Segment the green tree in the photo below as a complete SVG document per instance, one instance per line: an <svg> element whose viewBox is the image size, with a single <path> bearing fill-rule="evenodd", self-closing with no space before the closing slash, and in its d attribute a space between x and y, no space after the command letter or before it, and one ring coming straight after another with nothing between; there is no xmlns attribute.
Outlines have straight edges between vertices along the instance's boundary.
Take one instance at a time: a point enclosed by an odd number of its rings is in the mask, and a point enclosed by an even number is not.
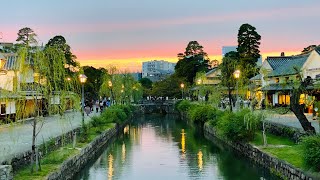
<svg viewBox="0 0 320 180"><path fill-rule="evenodd" d="M181 88L180 86L181 82L184 82L184 79L176 76L174 75L172 75L161 81L155 82L152 89L152 94L153 96L164 97L168 97L172 98L177 97L175 98L181 97L182 93L181 92Z"/></svg>
<svg viewBox="0 0 320 180"><path fill-rule="evenodd" d="M107 74L107 70L103 68L101 68L97 69L91 66L84 66L83 69L84 73L87 77L87 80L85 84L84 85L86 96L89 99L98 99L99 97L99 92L101 85L103 82L103 77Z"/></svg>
<svg viewBox="0 0 320 180"><path fill-rule="evenodd" d="M309 77L303 80L301 75L299 72L298 78L299 76L299 80L295 82L294 81L293 88L291 91L290 102L290 107L293 112L299 121L301 125L305 131L311 134L315 134L316 133L315 129L308 120L304 114L304 105L301 105L300 102L300 98L301 94L307 92L307 87L314 87L314 85L312 79Z"/></svg>
<svg viewBox="0 0 320 180"><path fill-rule="evenodd" d="M49 47L55 46L56 47L64 53L65 58L65 62L66 66L65 65L66 72L68 76L73 76L78 69L80 68L80 64L76 61L76 56L71 52L71 48L70 47L67 43L65 38L63 36L59 35L58 35L49 40L47 44L46 43L46 48Z"/></svg>
<svg viewBox="0 0 320 180"><path fill-rule="evenodd" d="M151 89L152 87L153 82L148 78L141 78L139 81L144 88Z"/></svg>
<svg viewBox="0 0 320 180"><path fill-rule="evenodd" d="M177 63L175 67L175 72L176 76L182 78L186 78L187 82L191 84L193 84L194 80L195 77L197 72L207 72L209 69L209 58L207 57L207 53L203 51L203 46L202 46L196 41L190 41L188 44L184 53L179 53L178 56L179 61Z"/></svg>
<svg viewBox="0 0 320 180"><path fill-rule="evenodd" d="M37 40L35 39L37 35L36 34L31 28L27 27L20 29L18 33L17 32L18 38L17 37L16 41L21 43L25 45L27 46L25 47L28 47L32 45L33 44L37 43Z"/></svg>
<svg viewBox="0 0 320 180"><path fill-rule="evenodd" d="M184 53L184 56L196 56L200 55L206 57L207 57L207 53L203 51L203 46L201 45L196 41L190 41L187 46ZM180 52L178 55L179 57Z"/></svg>
<svg viewBox="0 0 320 180"><path fill-rule="evenodd" d="M224 57L220 66L219 67L221 70L221 84L226 87L227 87L228 93L229 102L230 106L230 111L232 111L232 96L231 94L235 86L235 80L233 74L236 69L236 64L237 60L233 58L229 57Z"/></svg>
<svg viewBox="0 0 320 180"><path fill-rule="evenodd" d="M260 59L260 53L259 48L260 44L261 36L257 33L256 28L249 24L242 24L239 29L238 34L238 46L237 50L239 54L240 60L240 69L244 77L248 78L248 79L252 77L256 74L256 63L258 59L259 57Z"/></svg>
<svg viewBox="0 0 320 180"><path fill-rule="evenodd" d="M153 82L148 78L143 78L139 80L140 84L142 85L143 91L143 96L146 97L150 95L151 95L152 86Z"/></svg>

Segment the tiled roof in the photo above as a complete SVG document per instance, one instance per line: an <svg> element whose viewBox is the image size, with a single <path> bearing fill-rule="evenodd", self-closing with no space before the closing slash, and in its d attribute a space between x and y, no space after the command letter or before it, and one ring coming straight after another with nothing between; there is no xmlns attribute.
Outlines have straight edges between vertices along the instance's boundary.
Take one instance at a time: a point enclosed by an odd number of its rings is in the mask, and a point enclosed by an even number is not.
<svg viewBox="0 0 320 180"><path fill-rule="evenodd" d="M249 79L253 81L254 80L261 80L261 74L259 74Z"/></svg>
<svg viewBox="0 0 320 180"><path fill-rule="evenodd" d="M320 56L320 46L319 46L315 48L315 50Z"/></svg>
<svg viewBox="0 0 320 180"><path fill-rule="evenodd" d="M287 90L291 90L293 88L293 84L291 83L279 83L275 84L270 84L263 87L262 88L261 90L266 91L276 91ZM305 88L310 90L315 88L312 86L308 86Z"/></svg>
<svg viewBox="0 0 320 180"><path fill-rule="evenodd" d="M213 68L205 74L207 76L214 72L218 70L218 67L215 67Z"/></svg>
<svg viewBox="0 0 320 180"><path fill-rule="evenodd" d="M274 70L268 74L268 77L276 76L280 76L287 75L297 74L296 68L298 70L300 70L308 58L309 54L303 54L305 55L293 56L287 56L273 57L269 57L266 59L272 68Z"/></svg>

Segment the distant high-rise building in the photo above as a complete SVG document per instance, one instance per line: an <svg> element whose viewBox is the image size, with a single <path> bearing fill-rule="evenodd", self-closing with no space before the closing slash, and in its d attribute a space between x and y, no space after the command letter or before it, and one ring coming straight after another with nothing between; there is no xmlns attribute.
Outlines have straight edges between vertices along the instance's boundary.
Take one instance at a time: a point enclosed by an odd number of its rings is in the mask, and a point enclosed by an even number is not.
<svg viewBox="0 0 320 180"><path fill-rule="evenodd" d="M237 46L222 46L222 57L224 57L226 53L233 51L237 52Z"/></svg>
<svg viewBox="0 0 320 180"><path fill-rule="evenodd" d="M143 62L142 71L142 78L148 78L152 81L158 81L164 78L168 75L170 75L174 73L174 70L176 63L173 63L162 60L155 60L151 61Z"/></svg>
<svg viewBox="0 0 320 180"><path fill-rule="evenodd" d="M136 72L138 73L130 73L135 80L138 81L142 78L142 73Z"/></svg>

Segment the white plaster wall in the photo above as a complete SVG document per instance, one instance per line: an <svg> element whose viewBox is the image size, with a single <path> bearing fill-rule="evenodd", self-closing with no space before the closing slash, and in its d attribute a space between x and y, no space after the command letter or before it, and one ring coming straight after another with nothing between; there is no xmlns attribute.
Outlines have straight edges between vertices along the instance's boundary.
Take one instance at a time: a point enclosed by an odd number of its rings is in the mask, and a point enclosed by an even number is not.
<svg viewBox="0 0 320 180"><path fill-rule="evenodd" d="M7 74L3 75L1 73L0 78L0 88L3 89L10 91L13 91L13 81L14 75L13 71L8 71Z"/></svg>
<svg viewBox="0 0 320 180"><path fill-rule="evenodd" d="M320 56L317 52L313 51L309 56L306 62L302 68L304 78L307 78L305 77L310 76L311 78L315 78L316 76L316 75L320 74Z"/></svg>
<svg viewBox="0 0 320 180"><path fill-rule="evenodd" d="M16 109L15 102L16 101L12 100L6 103L6 114L11 114L16 113Z"/></svg>

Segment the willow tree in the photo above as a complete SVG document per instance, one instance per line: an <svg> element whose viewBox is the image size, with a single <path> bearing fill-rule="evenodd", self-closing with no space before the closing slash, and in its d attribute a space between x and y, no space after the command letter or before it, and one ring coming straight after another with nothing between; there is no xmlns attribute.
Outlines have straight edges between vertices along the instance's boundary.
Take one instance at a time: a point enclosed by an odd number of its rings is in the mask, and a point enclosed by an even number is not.
<svg viewBox="0 0 320 180"><path fill-rule="evenodd" d="M63 114L68 107L67 101L77 101L79 98L69 91L75 91L74 85L67 80L65 70L65 57L62 51L56 47L46 47L44 50L38 49L29 52L27 47L21 48L18 53L19 60L18 58L19 65L20 85L22 88L22 84L28 84L32 86L31 95L34 108L34 118L32 124L33 129L32 134L31 172L33 172L34 157L38 161L36 150L36 139L42 128L44 121L44 111L50 115L58 113L63 116ZM24 116L18 113L24 113L21 109L16 112L18 118ZM24 91L19 91L21 96L25 95ZM39 162L36 165L36 171L38 168Z"/></svg>
<svg viewBox="0 0 320 180"><path fill-rule="evenodd" d="M120 74L116 67L112 66L111 65L108 69L107 73L103 79L100 90L100 95L103 96L107 96L111 97L111 101L116 104L123 103L129 103L131 100L136 99L141 99L142 95L142 88L141 84L134 80L134 78L128 73L124 73Z"/></svg>

